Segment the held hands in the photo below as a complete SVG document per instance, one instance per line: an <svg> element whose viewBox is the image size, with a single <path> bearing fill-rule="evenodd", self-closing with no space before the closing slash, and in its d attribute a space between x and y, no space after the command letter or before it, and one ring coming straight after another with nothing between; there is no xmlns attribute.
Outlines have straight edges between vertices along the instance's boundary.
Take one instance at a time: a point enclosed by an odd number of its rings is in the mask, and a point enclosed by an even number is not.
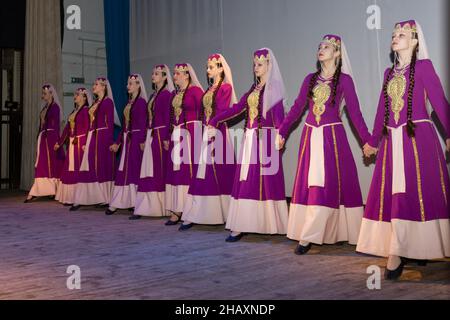
<svg viewBox="0 0 450 320"><path fill-rule="evenodd" d="M54 151L57 151L59 148L60 146L57 142L54 146Z"/></svg>
<svg viewBox="0 0 450 320"><path fill-rule="evenodd" d="M140 146L141 151L144 151L145 147L145 143L141 143Z"/></svg>
<svg viewBox="0 0 450 320"><path fill-rule="evenodd" d="M281 135L277 133L275 141L275 146L276 150L280 150L284 147L285 141L285 140Z"/></svg>
<svg viewBox="0 0 450 320"><path fill-rule="evenodd" d="M82 147L82 151L85 151L86 146L84 144Z"/></svg>
<svg viewBox="0 0 450 320"><path fill-rule="evenodd" d="M167 140L163 141L163 146L166 151L170 150L169 149L169 142L170 141Z"/></svg>
<svg viewBox="0 0 450 320"><path fill-rule="evenodd" d="M115 144L111 145L109 149L111 149L109 150L115 153L117 153L118 149L119 149L119 145Z"/></svg>
<svg viewBox="0 0 450 320"><path fill-rule="evenodd" d="M446 148L447 152L450 152L450 139L449 137L446 141Z"/></svg>
<svg viewBox="0 0 450 320"><path fill-rule="evenodd" d="M378 151L378 149L371 146L367 143L366 143L363 148L363 150L364 156L369 158L370 157L373 155L376 155Z"/></svg>
<svg viewBox="0 0 450 320"><path fill-rule="evenodd" d="M210 140L216 136L216 128L210 125L207 128L208 141L209 140Z"/></svg>

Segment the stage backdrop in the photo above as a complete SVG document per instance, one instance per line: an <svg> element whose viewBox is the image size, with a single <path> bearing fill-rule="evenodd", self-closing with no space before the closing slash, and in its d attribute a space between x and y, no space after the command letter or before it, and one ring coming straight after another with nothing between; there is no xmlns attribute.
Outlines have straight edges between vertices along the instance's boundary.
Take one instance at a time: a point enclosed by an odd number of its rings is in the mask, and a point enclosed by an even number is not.
<svg viewBox="0 0 450 320"><path fill-rule="evenodd" d="M395 22L412 18L417 19L423 28L433 63L449 95L448 80L448 8L445 0L400 0L396 1L382 0L343 0L339 1L325 0L310 1L288 0L151 0L131 0L130 17L130 47L131 71L142 73L149 89L152 65L165 63L172 67L177 62L190 62L205 85L205 62L209 54L219 52L225 56L232 69L237 94L242 95L252 84L252 54L255 49L266 46L273 50L278 60L288 90L288 102L285 107L286 113L297 95L302 81L308 73L315 71L315 54L322 35L332 33L342 35L350 56L363 114L371 132L381 88L382 75L386 67L391 65L389 54L391 33ZM286 182L286 195L291 195L298 156L299 139L305 116L289 138L283 160ZM367 195L374 165L364 163L361 148L344 115L344 121L357 166L364 199Z"/></svg>

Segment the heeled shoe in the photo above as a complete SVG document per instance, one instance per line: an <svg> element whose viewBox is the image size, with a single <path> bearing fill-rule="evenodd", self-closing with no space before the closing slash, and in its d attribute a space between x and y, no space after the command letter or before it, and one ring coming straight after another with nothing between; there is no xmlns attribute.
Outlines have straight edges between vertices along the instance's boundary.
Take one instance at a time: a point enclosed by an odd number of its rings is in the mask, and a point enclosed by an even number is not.
<svg viewBox="0 0 450 320"><path fill-rule="evenodd" d="M407 262L407 260L403 258L401 258L401 262L399 266L394 270L390 270L386 267L384 276L385 280L396 280L400 277Z"/></svg>
<svg viewBox="0 0 450 320"><path fill-rule="evenodd" d="M82 206L80 205L72 205L69 210L72 211L76 211Z"/></svg>
<svg viewBox="0 0 450 320"><path fill-rule="evenodd" d="M236 242L240 240L243 236L243 233L241 233L236 236L232 236L231 234L224 240L227 242Z"/></svg>
<svg viewBox="0 0 450 320"><path fill-rule="evenodd" d="M133 215L128 218L130 220L137 220L141 219L141 216L139 215Z"/></svg>
<svg viewBox="0 0 450 320"><path fill-rule="evenodd" d="M312 243L310 243L306 246L305 246L298 244L295 250L294 251L295 254L300 255L306 254L311 248L312 247Z"/></svg>
<svg viewBox="0 0 450 320"><path fill-rule="evenodd" d="M36 196L32 196L31 198L24 200L24 203L29 203L33 201L37 198Z"/></svg>
<svg viewBox="0 0 450 320"><path fill-rule="evenodd" d="M116 213L117 209L113 211L108 208L105 212L105 215L114 215L112 214Z"/></svg>
<svg viewBox="0 0 450 320"><path fill-rule="evenodd" d="M177 220L175 221L173 221L169 219L165 224L166 226L170 226L178 224L181 220L181 214L180 216L176 214L174 214L177 218Z"/></svg>
<svg viewBox="0 0 450 320"><path fill-rule="evenodd" d="M178 230L181 231L185 231L193 227L194 223L190 223L188 224L181 224Z"/></svg>

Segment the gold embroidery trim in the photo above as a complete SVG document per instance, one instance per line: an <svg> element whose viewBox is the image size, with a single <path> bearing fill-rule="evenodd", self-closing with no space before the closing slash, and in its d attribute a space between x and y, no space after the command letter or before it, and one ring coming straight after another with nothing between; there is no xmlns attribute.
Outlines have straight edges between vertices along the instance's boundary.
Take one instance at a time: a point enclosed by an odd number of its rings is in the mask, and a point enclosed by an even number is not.
<svg viewBox="0 0 450 320"><path fill-rule="evenodd" d="M404 106L404 102L403 97L405 93L406 89L406 77L402 74L397 75L393 75L395 76L389 81L387 89L388 94L391 99L391 109L394 114L394 120L397 125L400 118L400 113Z"/></svg>
<svg viewBox="0 0 450 320"><path fill-rule="evenodd" d="M326 109L325 105L329 98L331 94L331 89L327 83L318 80L318 84L313 88L313 103L314 101L313 112L317 125L319 125L321 120L321 116L322 116Z"/></svg>
<svg viewBox="0 0 450 320"><path fill-rule="evenodd" d="M414 153L415 162L417 179L417 184L419 200L420 207L421 213L421 219L423 223L425 220L425 214L423 198L422 189L422 182L420 170L419 159L417 148L416 140L415 137L410 138L412 141Z"/></svg>
<svg viewBox="0 0 450 320"><path fill-rule="evenodd" d="M339 202L339 206L341 202L341 179L339 161L339 156L338 152L336 136L335 131L335 125L331 126L333 139L334 150L335 154L336 164L338 179L338 188Z"/></svg>
<svg viewBox="0 0 450 320"><path fill-rule="evenodd" d="M387 153L387 149L388 141L386 138L383 150L384 154L383 153L382 172L382 179L381 184L380 199L379 218L380 223L383 219L384 203L385 186L386 180L386 167Z"/></svg>
<svg viewBox="0 0 450 320"><path fill-rule="evenodd" d="M310 127L308 126L306 126L306 131L300 156L298 166L297 171L294 188L294 193L292 201L294 202L296 201L297 187L300 178L299 176L300 170L302 163L306 147L307 140L309 135Z"/></svg>

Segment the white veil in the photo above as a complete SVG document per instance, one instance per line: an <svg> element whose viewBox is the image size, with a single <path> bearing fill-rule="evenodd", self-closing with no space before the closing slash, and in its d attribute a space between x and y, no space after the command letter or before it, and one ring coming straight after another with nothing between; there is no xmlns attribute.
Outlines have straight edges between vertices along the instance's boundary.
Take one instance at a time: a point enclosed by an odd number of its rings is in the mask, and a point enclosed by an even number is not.
<svg viewBox="0 0 450 320"><path fill-rule="evenodd" d="M267 48L261 48L254 53L264 50L267 50L269 54L269 64L267 81L266 81L263 99L263 117L266 117L267 112L276 104L281 101L286 99L286 92L284 82L277 62L276 58L271 49Z"/></svg>
<svg viewBox="0 0 450 320"><path fill-rule="evenodd" d="M203 87L199 81L195 72L195 71L191 65L192 64L187 63L188 71L190 75L191 81L191 85L200 87L202 90L202 91L204 90Z"/></svg>
<svg viewBox="0 0 450 320"><path fill-rule="evenodd" d="M63 108L59 99L59 97L56 90L53 85L49 83L45 83L42 87L42 90L44 87L48 87L50 92L52 93L53 98L53 102L58 105L60 113L60 123L63 123L64 121L64 117ZM43 101L41 104L41 111L46 105L46 103Z"/></svg>
<svg viewBox="0 0 450 320"><path fill-rule="evenodd" d="M146 102L147 104L148 99L147 92L146 90L144 81L141 75L139 74L133 74L129 76L129 79L133 78L137 78L138 83L139 81L140 89L140 97L144 99Z"/></svg>
<svg viewBox="0 0 450 320"><path fill-rule="evenodd" d="M219 61L221 64L223 68L225 76L224 81L226 83L230 84L232 88L232 94L230 102L230 106L238 102L235 91L233 82L232 73L230 68L226 60L223 56L222 54L214 54L219 56Z"/></svg>
<svg viewBox="0 0 450 320"><path fill-rule="evenodd" d="M101 77L100 77L96 79L97 82L97 80L105 82L105 83L107 90L107 94L106 96L110 98L112 100L114 109L114 124L120 127L121 125L120 119L117 112L115 105L114 96L113 98L113 93L109 80L105 78Z"/></svg>

